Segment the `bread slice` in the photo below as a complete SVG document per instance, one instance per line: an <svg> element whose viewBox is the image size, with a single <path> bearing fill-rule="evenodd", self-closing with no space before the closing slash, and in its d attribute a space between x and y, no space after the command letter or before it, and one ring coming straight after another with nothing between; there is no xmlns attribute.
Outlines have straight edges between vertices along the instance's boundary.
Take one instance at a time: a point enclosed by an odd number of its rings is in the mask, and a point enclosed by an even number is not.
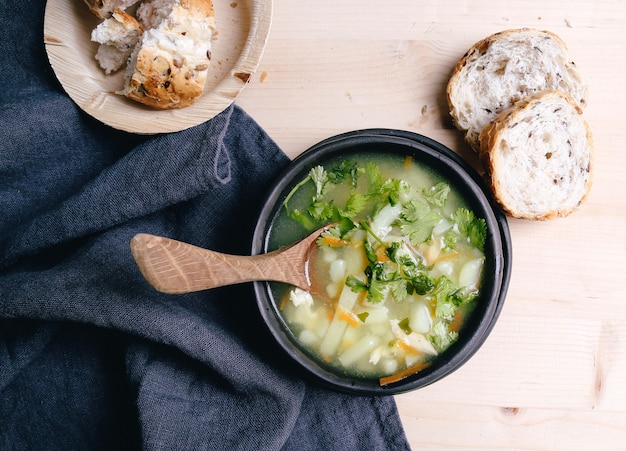
<svg viewBox="0 0 626 451"><path fill-rule="evenodd" d="M164 109L180 108L193 104L201 95L205 87L211 56L211 42L215 28L213 4L210 0L153 0L142 3L137 11L137 16L146 28L138 45L131 57L127 68L125 86L120 92L131 99L155 108Z"/></svg>
<svg viewBox="0 0 626 451"><path fill-rule="evenodd" d="M505 211L512 217L539 220L545 220L568 215L577 209L586 198L592 184L593 152L592 135L579 106L568 94L560 91L546 91L520 101L490 122L480 134L480 156L486 171L486 176L496 198Z"/></svg>
<svg viewBox="0 0 626 451"><path fill-rule="evenodd" d="M113 13L111 17L104 20L92 31L91 40L100 44L95 57L99 64L107 75L122 68L126 63L137 44L143 32L143 27L133 16L118 8Z"/></svg>
<svg viewBox="0 0 626 451"><path fill-rule="evenodd" d="M127 9L139 2L139 0L84 0L87 5L92 12L98 17L104 19L111 17L111 16L116 9L126 10Z"/></svg>
<svg viewBox="0 0 626 451"><path fill-rule="evenodd" d="M560 90L568 93L583 108L587 103L587 87L574 63L570 62L566 45L557 35L547 31L524 28L503 31L492 35L473 45L456 65L447 87L447 99L453 121L457 128L464 131L466 140L475 151L480 149L479 132L496 116L519 100L545 90Z"/></svg>

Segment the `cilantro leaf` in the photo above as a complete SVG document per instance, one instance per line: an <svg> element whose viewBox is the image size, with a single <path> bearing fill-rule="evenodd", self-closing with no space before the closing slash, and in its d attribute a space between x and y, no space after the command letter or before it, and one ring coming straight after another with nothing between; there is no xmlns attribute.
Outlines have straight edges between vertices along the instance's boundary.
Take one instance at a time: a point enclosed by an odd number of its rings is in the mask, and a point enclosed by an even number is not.
<svg viewBox="0 0 626 451"><path fill-rule="evenodd" d="M366 163L365 170L366 177L369 185L368 194L372 195L380 193L382 189L384 181L383 177L380 170L379 166L370 161L371 162Z"/></svg>
<svg viewBox="0 0 626 451"><path fill-rule="evenodd" d="M442 297L445 301L441 302L437 302L436 306L436 310L435 312L437 317L450 321L453 317L456 310L456 308L453 303L449 302L446 297Z"/></svg>
<svg viewBox="0 0 626 451"><path fill-rule="evenodd" d="M403 255L396 258L396 263L398 264L400 275L401 273L403 279L406 280L406 285L407 293L410 294L416 293L419 295L424 295L432 290L434 285L427 273L426 268L422 262L417 262L407 255Z"/></svg>
<svg viewBox="0 0 626 451"><path fill-rule="evenodd" d="M386 289L387 282L379 279L375 277L371 277L368 289L368 293L367 298L369 302L376 303L380 303L384 301L387 293Z"/></svg>
<svg viewBox="0 0 626 451"><path fill-rule="evenodd" d="M421 272L416 275L411 277L410 278L410 287L409 294L416 293L419 295L425 295L433 289L434 285L432 281L425 272Z"/></svg>
<svg viewBox="0 0 626 451"><path fill-rule="evenodd" d="M367 241L364 242L364 247L365 253L369 263L373 265L374 264L376 264L378 260L373 248L371 244Z"/></svg>
<svg viewBox="0 0 626 451"><path fill-rule="evenodd" d="M440 215L431 209L426 204L412 200L403 206L401 216L402 220L401 225L401 230L403 234L407 235L413 244L417 245L430 239L434 227L438 224L441 219Z"/></svg>
<svg viewBox="0 0 626 451"><path fill-rule="evenodd" d="M352 190L346 204L345 208L340 211L340 215L350 218L354 218L358 214L363 211L367 202L367 198L363 195Z"/></svg>
<svg viewBox="0 0 626 451"><path fill-rule="evenodd" d="M401 195L407 193L410 187L404 180L392 178L387 180L383 183L382 190L382 194L388 197L389 203L393 206L400 202Z"/></svg>
<svg viewBox="0 0 626 451"><path fill-rule="evenodd" d="M457 306L468 303L474 300L478 295L478 290L474 289L469 289L466 287L462 287L464 288L459 288L448 294L452 302Z"/></svg>
<svg viewBox="0 0 626 451"><path fill-rule="evenodd" d="M400 302L405 300L409 293L407 280L400 278L390 282L390 288L392 296L395 300Z"/></svg>
<svg viewBox="0 0 626 451"><path fill-rule="evenodd" d="M453 218L457 225L459 231L462 236L468 240L468 242L478 249L483 251L487 233L486 224L484 219L476 217L473 212L464 208L459 208L454 213Z"/></svg>
<svg viewBox="0 0 626 451"><path fill-rule="evenodd" d="M387 288L389 287L391 281L395 280L396 276L385 263L379 262L371 264L366 268L365 273L368 279L368 293L367 298L370 302L379 303L385 300L388 292Z"/></svg>
<svg viewBox="0 0 626 451"><path fill-rule="evenodd" d="M450 188L448 184L443 182L441 182L427 189L422 189L422 195L427 202L431 205L440 209L443 209L447 200L448 195L450 191Z"/></svg>
<svg viewBox="0 0 626 451"><path fill-rule="evenodd" d="M316 193L314 199L321 197L324 193L326 185L329 180L327 171L321 166L319 165L312 168L309 173L311 180L315 183Z"/></svg>
<svg viewBox="0 0 626 451"><path fill-rule="evenodd" d="M332 201L328 202L318 199L311 204L307 210L307 211L315 220L320 221L326 221L330 220L333 216L334 212L334 207Z"/></svg>
<svg viewBox="0 0 626 451"><path fill-rule="evenodd" d="M447 250L451 250L456 248L457 244L458 234L456 233L451 229L447 231L443 237L443 241L444 247Z"/></svg>
<svg viewBox="0 0 626 451"><path fill-rule="evenodd" d="M365 291L369 290L368 289L368 287L366 283L353 276L348 276L345 283L353 292L357 293Z"/></svg>
<svg viewBox="0 0 626 451"><path fill-rule="evenodd" d="M457 307L450 296L449 296L452 291L456 289L452 281L444 275L437 280L434 289L434 294L436 301L435 313L437 317L442 319L451 320L453 317Z"/></svg>
<svg viewBox="0 0 626 451"><path fill-rule="evenodd" d="M350 181L352 188L356 187L357 183L360 173L357 162L352 162L352 163L348 160L343 160L340 164L333 168L328 174L328 179L331 183L335 184L339 184L345 180L346 178L350 177Z"/></svg>
<svg viewBox="0 0 626 451"><path fill-rule="evenodd" d="M424 203L412 200L402 207L402 217L405 221L410 222L414 222L418 220L429 212L430 208Z"/></svg>
<svg viewBox="0 0 626 451"><path fill-rule="evenodd" d="M458 339L458 333L450 330L448 324L442 321L437 321L433 327L433 336L431 337L431 341L434 347L440 352L444 351L446 349L453 343Z"/></svg>

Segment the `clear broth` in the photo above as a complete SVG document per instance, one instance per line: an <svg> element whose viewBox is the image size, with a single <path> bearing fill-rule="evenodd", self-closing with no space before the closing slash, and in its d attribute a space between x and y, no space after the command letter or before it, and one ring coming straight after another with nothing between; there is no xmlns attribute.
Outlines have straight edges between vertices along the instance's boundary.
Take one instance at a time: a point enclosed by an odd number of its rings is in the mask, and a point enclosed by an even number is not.
<svg viewBox="0 0 626 451"><path fill-rule="evenodd" d="M368 263L362 251L350 251L347 255L340 249L321 247L310 262L309 269L312 279L328 281L326 291L320 296L313 296L312 304L303 303L297 306L292 300L294 288L285 284L271 283L271 291L279 311L296 344L321 365L339 374L368 378L382 378L428 367L454 340L444 346L433 337L433 329L437 323L443 324L457 336L468 315L475 307L475 299L455 309L453 317L443 320L439 317L436 297L432 292L421 295L413 292L400 302L388 295L383 302L372 302L362 293L354 293L337 274L342 275L341 265L353 267L344 274L360 273ZM461 194L444 178L432 170L399 155L368 153L331 159L323 165L328 171L345 160L372 162L378 166L384 179L400 179L406 181L415 192L428 189L441 182L448 183L450 190L441 214L450 218L458 208L468 208ZM447 275L458 288L460 268L483 259L473 289L480 290L485 255L461 242L453 252L443 253L442 236L433 233L429 241L412 250L422 257L434 278ZM306 227L289 217L285 208L281 206L272 224L268 243L269 251L292 243L325 224L314 221ZM314 183L309 183L302 186L289 200L290 208L306 209L315 193ZM346 182L329 188L328 195L339 205L343 205L349 196L350 186ZM373 202L355 220L367 220L376 214ZM327 339L332 330L335 338ZM352 261L352 265L344 265L346 260ZM445 225L437 226L445 232Z"/></svg>

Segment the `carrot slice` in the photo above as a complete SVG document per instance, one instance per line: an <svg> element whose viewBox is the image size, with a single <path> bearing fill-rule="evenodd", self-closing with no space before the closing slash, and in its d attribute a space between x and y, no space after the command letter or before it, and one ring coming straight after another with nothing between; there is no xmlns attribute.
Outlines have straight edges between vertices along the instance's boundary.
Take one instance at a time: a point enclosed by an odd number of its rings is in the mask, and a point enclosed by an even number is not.
<svg viewBox="0 0 626 451"><path fill-rule="evenodd" d="M329 246L334 247L340 247L345 245L346 241L340 238L333 236L323 236L321 239L323 243Z"/></svg>
<svg viewBox="0 0 626 451"><path fill-rule="evenodd" d="M385 262L389 261L389 258L386 252L388 250L383 246L379 246L376 252L377 261L380 262Z"/></svg>
<svg viewBox="0 0 626 451"><path fill-rule="evenodd" d="M405 158L404 163L404 167L405 169L409 167L410 167L411 164L413 159L411 155L407 155Z"/></svg>
<svg viewBox="0 0 626 451"><path fill-rule="evenodd" d="M289 298L289 294L284 294L286 295L282 296L279 306L279 310L282 311L285 307Z"/></svg>
<svg viewBox="0 0 626 451"><path fill-rule="evenodd" d="M347 310L346 310L340 306L338 306L337 310L338 318L346 322L352 327L356 327L360 325L361 323L357 316L352 312Z"/></svg>
<svg viewBox="0 0 626 451"><path fill-rule="evenodd" d="M431 362L423 362L414 365L403 370L390 376L382 377L379 380L379 385L384 386L389 385L400 381L412 375L417 373L430 366Z"/></svg>
<svg viewBox="0 0 626 451"><path fill-rule="evenodd" d="M335 311L331 309L329 309L327 313L327 317L329 322L331 322L333 320L335 313Z"/></svg>
<svg viewBox="0 0 626 451"><path fill-rule="evenodd" d="M452 252L448 253L445 253L437 258L436 258L434 263L436 263L447 260L459 257L460 253L458 252Z"/></svg>
<svg viewBox="0 0 626 451"><path fill-rule="evenodd" d="M420 351L409 344L402 340L398 340L395 344L404 352L409 354L413 354L415 355L420 354Z"/></svg>
<svg viewBox="0 0 626 451"><path fill-rule="evenodd" d="M457 309L454 314L453 320L450 323L449 327L450 331L459 333L458 332L463 324L464 317L462 313L459 309Z"/></svg>

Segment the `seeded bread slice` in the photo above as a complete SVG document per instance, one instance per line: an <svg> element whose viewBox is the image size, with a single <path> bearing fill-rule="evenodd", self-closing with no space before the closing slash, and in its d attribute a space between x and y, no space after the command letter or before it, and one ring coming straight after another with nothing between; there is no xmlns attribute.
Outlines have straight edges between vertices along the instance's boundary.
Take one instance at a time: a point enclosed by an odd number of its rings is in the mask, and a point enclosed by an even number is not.
<svg viewBox="0 0 626 451"><path fill-rule="evenodd" d="M586 198L592 184L593 156L593 145L591 132L578 105L568 94L558 91L546 91L520 101L497 117L486 126L479 136L481 144L480 155L490 184L496 199L510 216L524 219L545 220L568 215L577 209Z"/></svg>
<svg viewBox="0 0 626 451"><path fill-rule="evenodd" d="M211 56L211 43L215 27L213 4L211 0L152 0L143 2L137 11L137 15L146 29L139 43L130 58L125 76L125 87L119 92L133 100L158 109L169 109L180 108L193 104L202 94L206 83Z"/></svg>
<svg viewBox="0 0 626 451"><path fill-rule="evenodd" d="M495 117L519 100L545 90L560 90L569 93L580 107L585 107L587 99L587 87L573 62L569 60L567 46L558 36L550 32L524 28L503 31L492 35L473 45L456 65L447 87L447 96L450 112L456 127L464 131L466 140L476 152L480 149L479 132Z"/></svg>

